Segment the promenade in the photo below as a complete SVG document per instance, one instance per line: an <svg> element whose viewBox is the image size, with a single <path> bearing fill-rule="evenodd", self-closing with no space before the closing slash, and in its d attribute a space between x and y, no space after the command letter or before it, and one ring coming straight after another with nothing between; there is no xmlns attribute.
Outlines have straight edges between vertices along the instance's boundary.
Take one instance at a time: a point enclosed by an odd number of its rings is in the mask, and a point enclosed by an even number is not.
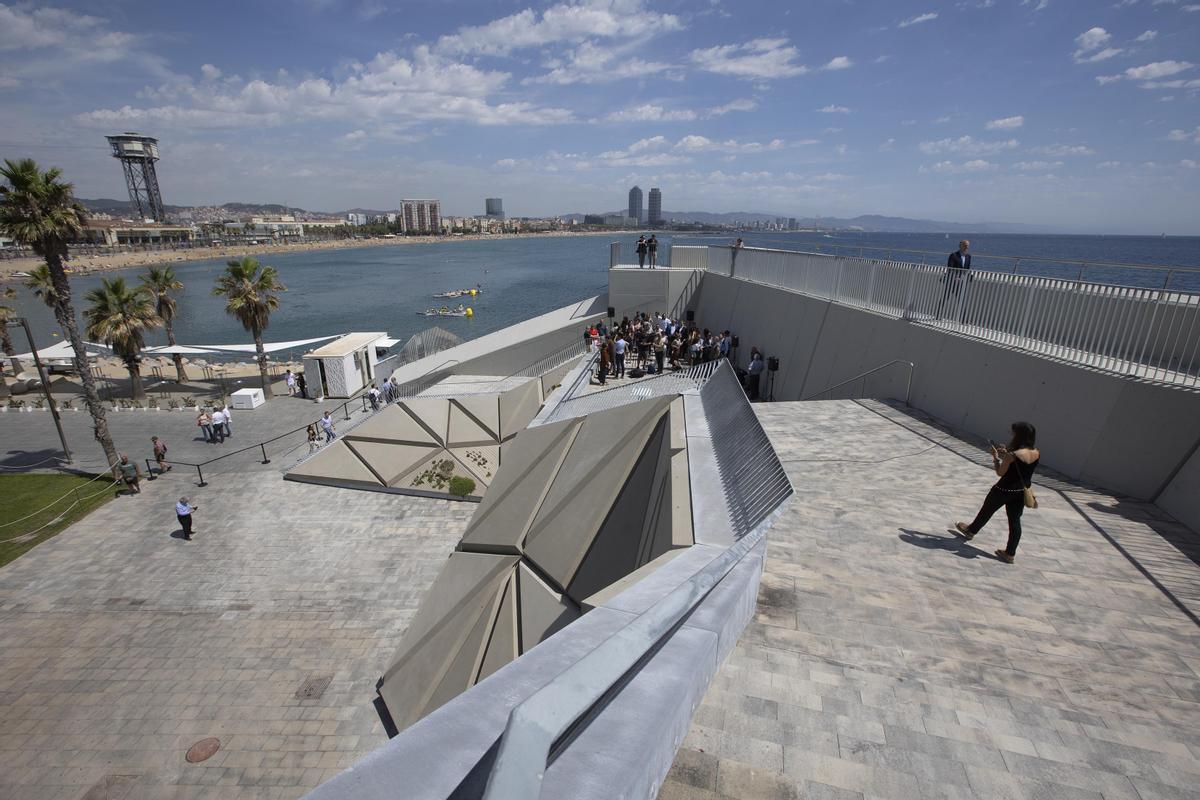
<svg viewBox="0 0 1200 800"><path fill-rule="evenodd" d="M1037 476L1040 509L1027 511L1015 566L1004 565L991 554L1008 535L1003 511L970 543L947 530L955 520L970 520L994 478L980 443L963 439L920 415L872 401L762 404L754 406L797 490L791 505L771 531L756 615L707 692L660 796L664 800L783 798L1015 798L1173 800L1200 797L1200 538L1151 505L1094 491L1044 475ZM1041 431L1046 453L1053 447L1054 431Z"/></svg>

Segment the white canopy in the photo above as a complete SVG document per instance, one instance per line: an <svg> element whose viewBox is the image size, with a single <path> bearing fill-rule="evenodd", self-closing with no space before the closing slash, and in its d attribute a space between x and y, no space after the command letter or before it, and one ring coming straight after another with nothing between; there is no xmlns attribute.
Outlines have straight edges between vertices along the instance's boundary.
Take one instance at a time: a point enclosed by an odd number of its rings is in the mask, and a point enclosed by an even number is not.
<svg viewBox="0 0 1200 800"><path fill-rule="evenodd" d="M182 345L169 345L147 348L143 351L145 354L156 355L171 355L175 354L188 355L210 354L216 352L212 349Z"/></svg>
<svg viewBox="0 0 1200 800"><path fill-rule="evenodd" d="M400 340L387 337L380 339L375 342L375 347L384 349L392 347L400 343Z"/></svg>
<svg viewBox="0 0 1200 800"><path fill-rule="evenodd" d="M212 354L225 352L244 353L256 353L256 348L254 343L228 345L224 344L191 346L185 345L162 346L158 347L146 348L143 352L147 354L158 355L180 354L189 355ZM337 334L308 339L279 342L264 342L264 351L269 353L296 348L336 338Z"/></svg>
<svg viewBox="0 0 1200 800"><path fill-rule="evenodd" d="M72 360L74 356L74 351L69 341L64 340L44 348L39 349L37 353L39 358L44 361L57 361ZM107 345L85 342L85 350L92 356L106 354L109 350ZM6 356L4 358L15 358L21 360L33 360L33 352L27 352L10 357Z"/></svg>

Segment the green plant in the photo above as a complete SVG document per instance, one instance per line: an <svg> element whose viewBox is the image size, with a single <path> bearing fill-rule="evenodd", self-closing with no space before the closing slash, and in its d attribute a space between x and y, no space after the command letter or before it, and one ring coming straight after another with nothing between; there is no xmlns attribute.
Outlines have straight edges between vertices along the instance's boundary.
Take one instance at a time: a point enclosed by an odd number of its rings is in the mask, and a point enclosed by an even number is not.
<svg viewBox="0 0 1200 800"><path fill-rule="evenodd" d="M147 401L147 408L154 409L158 407L159 403L157 398L150 397Z"/></svg>
<svg viewBox="0 0 1200 800"><path fill-rule="evenodd" d="M61 409L66 410L72 410L73 404L70 399L64 399L59 405Z"/></svg>
<svg viewBox="0 0 1200 800"><path fill-rule="evenodd" d="M174 399L170 399L168 404L169 410L176 410L180 408L180 402Z"/></svg>
<svg viewBox="0 0 1200 800"><path fill-rule="evenodd" d="M195 407L196 403L195 398L191 396L184 396L182 399L182 403L183 407Z"/></svg>
<svg viewBox="0 0 1200 800"><path fill-rule="evenodd" d="M8 405L9 409L18 410L25 405L25 401L13 399L9 401Z"/></svg>
<svg viewBox="0 0 1200 800"><path fill-rule="evenodd" d="M34 406L33 407L39 410L43 409L45 406L45 398L39 397L33 401Z"/></svg>
<svg viewBox="0 0 1200 800"><path fill-rule="evenodd" d="M460 476L452 476L449 481L449 493L454 496L461 497L465 497L471 494L475 490L476 484L471 478Z"/></svg>

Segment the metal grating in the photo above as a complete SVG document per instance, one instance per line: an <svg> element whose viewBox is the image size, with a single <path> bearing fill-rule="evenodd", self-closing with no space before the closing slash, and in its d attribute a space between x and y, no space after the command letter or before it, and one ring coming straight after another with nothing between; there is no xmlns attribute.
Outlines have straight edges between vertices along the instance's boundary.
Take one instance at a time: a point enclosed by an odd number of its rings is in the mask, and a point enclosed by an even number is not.
<svg viewBox="0 0 1200 800"><path fill-rule="evenodd" d="M665 374L633 383L619 386L565 399L544 419L544 423L579 417L651 398L680 394L701 388L711 376L717 372L724 361L719 359L694 366L676 373Z"/></svg>
<svg viewBox="0 0 1200 800"><path fill-rule="evenodd" d="M314 675L307 678L295 694L296 699L316 699L321 697L332 681L333 675L329 674L323 675Z"/></svg>
<svg viewBox="0 0 1200 800"><path fill-rule="evenodd" d="M766 519L794 490L765 432L762 428L731 366L717 371L700 389L700 397L710 430L713 448L730 514L730 524L736 539L740 539Z"/></svg>

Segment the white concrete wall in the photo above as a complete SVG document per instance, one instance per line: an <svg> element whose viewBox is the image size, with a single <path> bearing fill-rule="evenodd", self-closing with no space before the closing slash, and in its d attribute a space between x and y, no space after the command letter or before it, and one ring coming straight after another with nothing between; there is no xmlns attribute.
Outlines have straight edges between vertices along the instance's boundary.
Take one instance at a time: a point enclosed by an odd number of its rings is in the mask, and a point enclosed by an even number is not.
<svg viewBox="0 0 1200 800"><path fill-rule="evenodd" d="M1200 451L1195 451L1160 495L1157 504L1166 511L1194 531L1200 531Z"/></svg>
<svg viewBox="0 0 1200 800"><path fill-rule="evenodd" d="M911 403L965 431L1000 440L1006 438L1011 421L1025 419L1037 426L1046 464L1072 477L1142 499L1152 499L1200 435L1200 395L1105 374L786 291L708 273L693 301L697 321L708 328L728 328L740 337L739 361L744 364L751 345L782 359L774 390L776 400L796 400L895 358L915 362ZM1200 466L1192 465L1179 476L1170 496L1181 520L1200 480ZM895 369L870 391L873 396L903 397L903 373Z"/></svg>
<svg viewBox="0 0 1200 800"><path fill-rule="evenodd" d="M687 268L660 268L655 270L623 267L609 270L609 299L615 310L617 319L639 312L653 313L660 312L681 314L688 300L699 284L704 275L702 270Z"/></svg>

